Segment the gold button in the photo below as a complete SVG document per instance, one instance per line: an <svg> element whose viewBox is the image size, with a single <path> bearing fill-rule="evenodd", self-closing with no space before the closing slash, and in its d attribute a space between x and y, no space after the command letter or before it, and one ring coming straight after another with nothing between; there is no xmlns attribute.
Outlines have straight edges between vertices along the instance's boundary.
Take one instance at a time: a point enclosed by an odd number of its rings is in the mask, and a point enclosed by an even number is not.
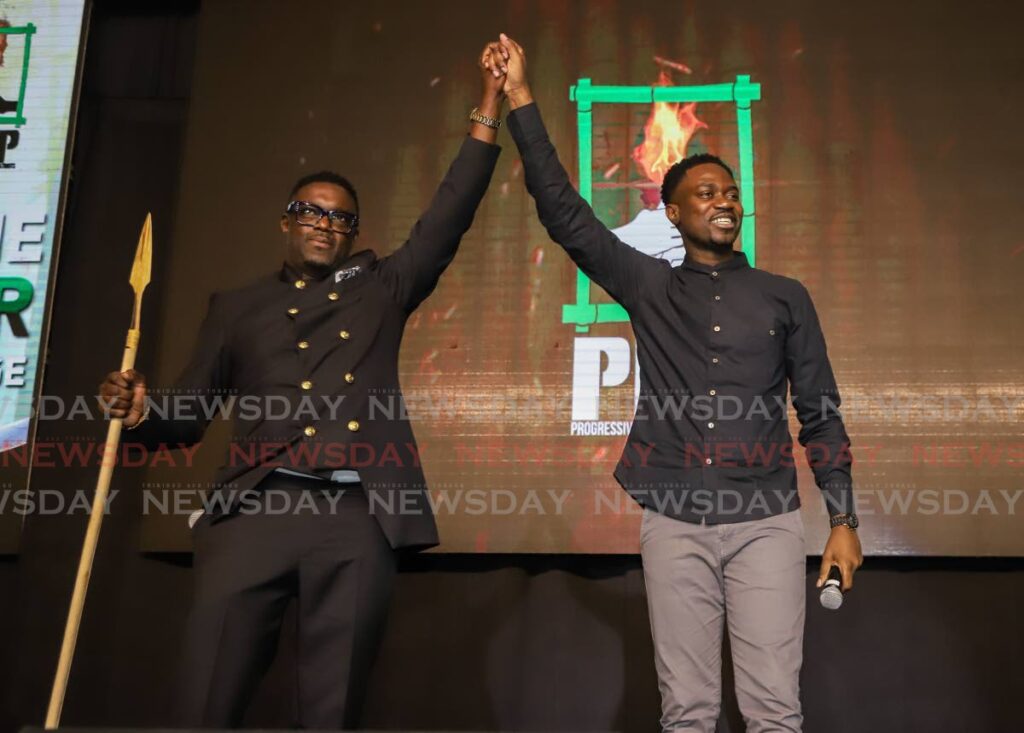
<svg viewBox="0 0 1024 733"><path fill-rule="evenodd" d="M354 375L351 373L346 373L344 377L345 381L350 384L354 383L355 379Z"/></svg>
<svg viewBox="0 0 1024 733"><path fill-rule="evenodd" d="M332 301L337 301L340 297L338 293L334 292L332 292L328 294L328 299Z"/></svg>
<svg viewBox="0 0 1024 733"><path fill-rule="evenodd" d="M716 332L720 332L721 329L720 326L716 325L712 329Z"/></svg>
<svg viewBox="0 0 1024 733"><path fill-rule="evenodd" d="M709 393L711 396L715 396L716 395L716 391L715 389L711 389L710 388Z"/></svg>
<svg viewBox="0 0 1024 733"><path fill-rule="evenodd" d="M304 350L309 348L309 342L304 340L299 342L298 343L297 345L299 349Z"/></svg>
<svg viewBox="0 0 1024 733"><path fill-rule="evenodd" d="M339 335L341 339L346 340L350 339L350 334L347 330L344 330L340 331Z"/></svg>
<svg viewBox="0 0 1024 733"><path fill-rule="evenodd" d="M303 432L307 437L311 437L315 436L316 432L316 428L312 426L305 427Z"/></svg>
<svg viewBox="0 0 1024 733"><path fill-rule="evenodd" d="M294 307L287 309L287 313L292 316L296 315L299 313L299 309Z"/></svg>
<svg viewBox="0 0 1024 733"><path fill-rule="evenodd" d="M303 390L309 390L311 389L313 385L311 381L307 380L304 380L300 385Z"/></svg>
<svg viewBox="0 0 1024 733"><path fill-rule="evenodd" d="M303 280L297 280L294 284L297 289L304 289L306 286L306 282Z"/></svg>
<svg viewBox="0 0 1024 733"><path fill-rule="evenodd" d="M355 432L359 430L360 426L359 421L353 420L348 422L347 426L350 431Z"/></svg>

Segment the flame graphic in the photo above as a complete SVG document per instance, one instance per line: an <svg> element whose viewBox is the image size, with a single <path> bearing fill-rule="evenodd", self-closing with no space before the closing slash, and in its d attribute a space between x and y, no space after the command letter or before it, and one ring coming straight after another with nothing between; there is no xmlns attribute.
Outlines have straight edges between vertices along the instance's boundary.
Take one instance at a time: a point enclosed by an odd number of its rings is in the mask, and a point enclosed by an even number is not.
<svg viewBox="0 0 1024 733"><path fill-rule="evenodd" d="M696 102L684 104L659 102L654 102L648 120L645 125L643 142L633 150L632 156L647 178L658 185L662 183L666 172L673 164L685 156L689 141L698 130L709 126L695 117ZM655 86L667 86L671 84L671 78L666 72L662 71Z"/></svg>

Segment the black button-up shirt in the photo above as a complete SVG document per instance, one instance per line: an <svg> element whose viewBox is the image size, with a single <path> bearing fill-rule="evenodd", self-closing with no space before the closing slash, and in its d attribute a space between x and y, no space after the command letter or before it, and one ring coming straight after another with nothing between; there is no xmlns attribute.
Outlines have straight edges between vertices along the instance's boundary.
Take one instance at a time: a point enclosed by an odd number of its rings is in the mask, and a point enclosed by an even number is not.
<svg viewBox="0 0 1024 733"><path fill-rule="evenodd" d="M512 112L508 125L522 156L528 189L536 201L539 217L554 241L560 244L583 271L627 310L636 339L640 372L639 398L634 423L614 476L639 503L661 513L691 522L732 523L770 516L798 508L794 449L788 426L787 382L801 426L799 437L831 514L852 511L849 439L838 411L840 400L817 315L807 290L797 281L750 267L742 252L717 267L686 261L678 267L644 254L622 242L600 222L570 182L549 139L536 105L528 105Z"/></svg>

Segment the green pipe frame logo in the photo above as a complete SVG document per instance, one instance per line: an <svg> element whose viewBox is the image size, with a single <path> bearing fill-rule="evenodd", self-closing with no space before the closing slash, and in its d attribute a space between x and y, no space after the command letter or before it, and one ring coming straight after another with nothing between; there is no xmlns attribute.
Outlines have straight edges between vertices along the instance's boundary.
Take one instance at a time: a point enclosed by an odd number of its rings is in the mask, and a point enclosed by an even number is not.
<svg viewBox="0 0 1024 733"><path fill-rule="evenodd" d="M760 84L751 83L749 75L738 75L733 83L687 86L592 86L590 78L582 78L570 88L570 100L577 102L577 127L579 143L579 193L589 203L593 203L592 141L593 129L592 108L595 103L651 105L656 102L677 103L700 102L734 102L736 106L740 188L745 220L742 228L741 245L751 265L755 265L756 246L751 103L760 99ZM587 333L592 324L628 322L629 318L624 308L617 303L592 303L590 299L591 282L583 272L577 270L576 302L563 305L562 323L575 325L577 333Z"/></svg>
<svg viewBox="0 0 1024 733"><path fill-rule="evenodd" d="M26 124L26 119L24 115L24 103L28 77L32 38L38 28L33 24L29 22L26 26L10 27L0 27L0 33L8 36L17 35L23 35L25 39L23 55L23 63L17 105L13 115L0 115L0 124L9 125L20 127Z"/></svg>

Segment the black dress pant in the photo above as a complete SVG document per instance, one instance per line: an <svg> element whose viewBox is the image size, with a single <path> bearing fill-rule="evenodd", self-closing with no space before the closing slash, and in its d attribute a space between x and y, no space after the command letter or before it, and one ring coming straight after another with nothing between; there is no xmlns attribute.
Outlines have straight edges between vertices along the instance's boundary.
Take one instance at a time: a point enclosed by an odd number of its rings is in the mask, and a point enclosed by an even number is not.
<svg viewBox="0 0 1024 733"><path fill-rule="evenodd" d="M193 530L195 550L195 595L187 627L178 706L183 727L240 727L248 702L274 656L286 606L294 597L298 604L297 665L298 725L303 728L333 729L357 727L368 676L381 639L395 576L396 557L370 510L360 485L342 485L273 473L261 483L259 499L226 516L203 516Z"/></svg>

